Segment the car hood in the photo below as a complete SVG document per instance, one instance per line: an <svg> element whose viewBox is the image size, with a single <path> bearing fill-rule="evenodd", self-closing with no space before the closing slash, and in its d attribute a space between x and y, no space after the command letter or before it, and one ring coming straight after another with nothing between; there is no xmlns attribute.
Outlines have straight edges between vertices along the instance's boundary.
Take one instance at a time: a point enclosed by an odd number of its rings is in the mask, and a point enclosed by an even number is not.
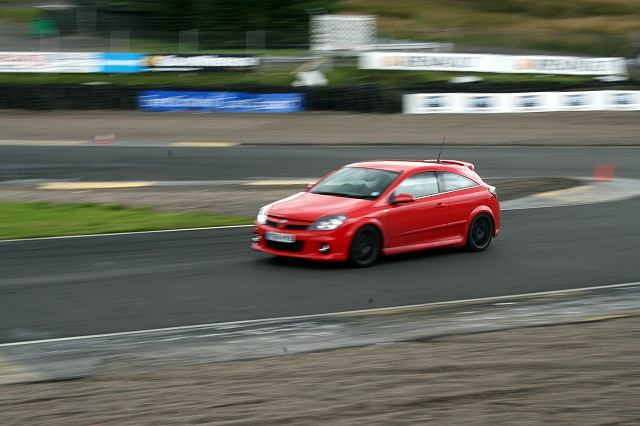
<svg viewBox="0 0 640 426"><path fill-rule="evenodd" d="M270 205L268 215L306 221L314 221L319 218L327 215L336 214L348 214L355 210L371 204L374 201L366 200L302 192L293 196L277 201Z"/></svg>

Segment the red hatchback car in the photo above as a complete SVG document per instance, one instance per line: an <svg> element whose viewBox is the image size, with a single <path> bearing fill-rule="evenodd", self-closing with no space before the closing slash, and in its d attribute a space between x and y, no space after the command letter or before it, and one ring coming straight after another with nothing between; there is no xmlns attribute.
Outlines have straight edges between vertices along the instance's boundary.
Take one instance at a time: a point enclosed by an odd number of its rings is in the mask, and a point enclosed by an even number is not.
<svg viewBox="0 0 640 426"><path fill-rule="evenodd" d="M253 249L274 255L326 261L349 261L358 268L372 265L380 256L444 246L463 246L472 251L484 251L498 234L500 225L500 208L495 188L486 184L474 171L474 166L467 162L447 160L389 160L357 162L346 166L328 175L302 192L263 207L258 214L252 240Z"/></svg>

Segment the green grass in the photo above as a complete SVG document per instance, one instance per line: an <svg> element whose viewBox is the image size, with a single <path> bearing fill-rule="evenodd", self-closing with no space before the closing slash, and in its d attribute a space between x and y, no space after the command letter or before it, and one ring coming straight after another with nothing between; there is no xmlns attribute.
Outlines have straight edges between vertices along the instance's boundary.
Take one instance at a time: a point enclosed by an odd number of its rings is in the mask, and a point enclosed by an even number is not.
<svg viewBox="0 0 640 426"><path fill-rule="evenodd" d="M170 73L112 74L48 74L10 73L0 74L0 83L41 84L73 84L94 82L98 81L121 85L167 85L208 86L216 84L227 84L244 83L280 86L289 86L295 79L295 75L291 74L293 68L275 67L252 73L214 73L200 74L190 73L186 74ZM379 83L387 87L396 87L404 84L440 81L460 76L460 73L411 71L374 70L362 70L355 67L340 66L324 72L330 85L349 85L367 83ZM484 80L517 82L536 81L571 82L590 81L593 77L577 76L538 76L522 74L479 74Z"/></svg>
<svg viewBox="0 0 640 426"><path fill-rule="evenodd" d="M62 84L75 84L97 82L104 82L123 85L186 85L203 86L217 84L245 83L279 85L289 85L295 80L295 76L289 73L290 69L279 72L270 69L267 73L200 73L148 73L126 74L46 74L24 73L8 73L0 74L0 83L43 84L51 83Z"/></svg>
<svg viewBox="0 0 640 426"><path fill-rule="evenodd" d="M3 19L13 23L27 23L34 19L40 18L44 16L44 11L40 9L32 8L14 8L0 7L0 19Z"/></svg>
<svg viewBox="0 0 640 426"><path fill-rule="evenodd" d="M479 12L487 11L500 13L521 14L544 18L553 18L567 16L584 17L618 15L627 15L640 13L640 4L628 1L580 0L538 0L534 1L528 0L452 0L462 4L465 4Z"/></svg>
<svg viewBox="0 0 640 426"><path fill-rule="evenodd" d="M370 14L378 16L378 34L397 39L406 38L416 40L445 41L471 45L498 46L600 55L613 55L630 42L628 34L640 31L640 1L635 0L396 0L392 2L385 0L340 0L341 12L356 14Z"/></svg>
<svg viewBox="0 0 640 426"><path fill-rule="evenodd" d="M160 230L250 224L254 221L248 218L201 213L177 213L155 212L148 208L131 208L118 205L106 206L91 204L58 204L42 202L18 203L0 201L0 240L27 238L77 235Z"/></svg>
<svg viewBox="0 0 640 426"><path fill-rule="evenodd" d="M547 81L555 82L572 83L590 81L594 78L587 76L562 76L546 75L542 76L521 74L459 73L447 72L432 72L416 71L394 70L345 70L339 69L333 74L328 74L329 82L340 82L344 84L371 83L380 83L384 86L389 87L396 87L407 84L418 83L440 82L465 75L475 75L482 78L487 81L514 82Z"/></svg>

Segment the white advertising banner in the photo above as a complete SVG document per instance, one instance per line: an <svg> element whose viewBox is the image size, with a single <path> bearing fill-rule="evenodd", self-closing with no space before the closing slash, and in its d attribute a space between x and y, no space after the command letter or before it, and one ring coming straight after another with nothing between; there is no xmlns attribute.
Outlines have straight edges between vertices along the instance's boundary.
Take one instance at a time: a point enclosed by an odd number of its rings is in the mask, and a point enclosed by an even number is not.
<svg viewBox="0 0 640 426"><path fill-rule="evenodd" d="M461 112L457 102L458 100L456 94L448 93L444 94L404 95L403 100L403 109L405 113L454 113Z"/></svg>
<svg viewBox="0 0 640 426"><path fill-rule="evenodd" d="M569 57L543 56L514 56L510 58L510 66L509 73L561 74L566 75L614 75L627 74L627 64L625 58L591 58Z"/></svg>
<svg viewBox="0 0 640 426"><path fill-rule="evenodd" d="M582 91L578 92L543 92L491 94L487 93L461 93L421 94L403 95L403 112L409 114L452 113L518 113L564 111L579 111L620 110L635 111L640 110L640 91Z"/></svg>
<svg viewBox="0 0 640 426"><path fill-rule="evenodd" d="M461 113L497 113L504 112L507 107L505 104L506 98L499 94L485 94L463 93L458 94L458 105Z"/></svg>
<svg viewBox="0 0 640 426"><path fill-rule="evenodd" d="M600 93L595 91L589 92L583 91L581 92L554 92L552 105L555 111L586 111L601 110Z"/></svg>
<svg viewBox="0 0 640 426"><path fill-rule="evenodd" d="M551 93L545 92L530 92L526 93L511 93L502 95L508 100L506 101L507 107L507 112L522 113L534 112L551 111L553 107L553 97Z"/></svg>
<svg viewBox="0 0 640 426"><path fill-rule="evenodd" d="M640 110L640 91L603 91L601 94L600 104L603 110Z"/></svg>
<svg viewBox="0 0 640 426"><path fill-rule="evenodd" d="M627 65L624 58L590 58L543 56L517 56L486 54L434 53L387 52L366 52L359 55L358 68L363 69L441 71L491 73L522 73L545 74L580 75L614 75L627 74Z"/></svg>
<svg viewBox="0 0 640 426"><path fill-rule="evenodd" d="M100 72L102 64L102 53L86 52L0 52L0 72L49 73L87 73Z"/></svg>
<svg viewBox="0 0 640 426"><path fill-rule="evenodd" d="M440 71L479 72L501 72L509 66L507 56L499 55L466 54L444 53L420 53L398 52L366 52L359 55L358 68L363 69L409 70Z"/></svg>

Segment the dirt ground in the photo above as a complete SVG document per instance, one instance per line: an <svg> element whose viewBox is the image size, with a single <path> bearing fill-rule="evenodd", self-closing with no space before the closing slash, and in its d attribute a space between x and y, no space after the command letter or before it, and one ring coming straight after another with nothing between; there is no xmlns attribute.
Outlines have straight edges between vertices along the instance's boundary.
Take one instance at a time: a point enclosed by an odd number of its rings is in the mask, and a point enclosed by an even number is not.
<svg viewBox="0 0 640 426"><path fill-rule="evenodd" d="M138 142L225 142L252 144L392 144L426 144L439 145L446 134L446 145L636 145L640 143L640 111L582 112L508 114L436 114L416 115L394 114L351 114L326 112L283 114L154 113L135 111L59 111L43 112L0 110L0 140L63 140L92 141L97 133L114 133L117 141Z"/></svg>
<svg viewBox="0 0 640 426"><path fill-rule="evenodd" d="M222 425L289 424L378 425L401 424L515 424L640 425L640 318L633 317L581 324L531 328L339 350L250 361L195 365L141 371L124 365L87 378L59 382L7 385L0 388L0 425L118 425L211 424ZM426 129L435 134L456 125L454 117L362 116L308 116L287 128L288 115L283 122L268 116L231 117L190 115L183 123L182 133L175 131L176 116L140 114L106 113L101 121L99 113L37 113L0 111L0 139L90 139L94 132L118 130L125 140L266 142L296 143L334 141L419 143ZM456 143L637 144L640 131L638 113L603 114L573 113L566 115L523 114L516 117L473 117L453 129ZM164 188L120 191L37 191L30 187L6 186L0 190L1 199L98 202L154 205L163 210L185 211L186 199L169 197ZM212 209L220 213L255 215L256 205L238 201L237 188L218 188L216 196L226 196L228 212L214 207L201 188L180 197L190 197L193 209ZM536 182L494 182L504 199L570 184L543 180ZM252 201L260 205L296 191L298 187L260 189L263 198ZM186 121L193 131L184 133Z"/></svg>
<svg viewBox="0 0 640 426"><path fill-rule="evenodd" d="M531 328L440 338L425 341L388 344L250 361L195 365L142 371L125 367L102 372L92 377L71 381L3 386L0 393L0 425L172 425L176 424L244 425L271 424L391 425L395 424L500 425L560 424L567 425L639 425L640 418L640 317L633 317L581 324Z"/></svg>

